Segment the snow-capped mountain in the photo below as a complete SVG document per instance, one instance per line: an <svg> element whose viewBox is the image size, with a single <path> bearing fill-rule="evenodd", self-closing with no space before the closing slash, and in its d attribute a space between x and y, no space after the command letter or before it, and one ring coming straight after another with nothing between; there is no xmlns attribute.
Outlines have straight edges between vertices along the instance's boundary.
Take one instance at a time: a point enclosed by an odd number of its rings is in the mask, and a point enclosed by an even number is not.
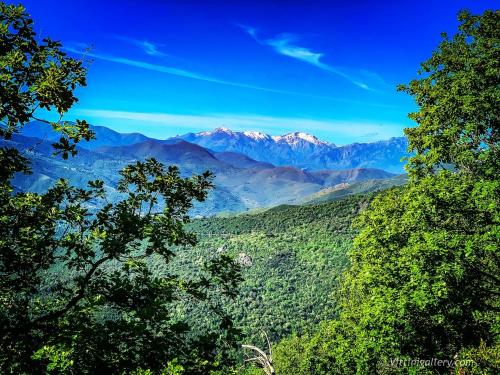
<svg viewBox="0 0 500 375"><path fill-rule="evenodd" d="M289 146L298 146L296 145L307 143L320 146L321 145L325 145L336 146L333 144L319 140L316 136L302 132L294 132L278 136L271 136L265 133L256 131L249 131L237 132L225 127L219 127L211 131L205 131L197 133L188 133L179 137L184 138L188 137L195 138L208 137L214 139L224 139L224 138L252 140L258 142L272 142L291 145Z"/></svg>
<svg viewBox="0 0 500 375"><path fill-rule="evenodd" d="M178 137L184 140L197 144L217 152L235 152L242 153L256 160L267 162L277 165L293 165L302 167L306 167L308 163L304 163L312 154L323 153L335 147L335 145L321 141L314 136L306 133L298 132L288 134L280 136L271 136L262 132L250 131L238 132L222 127L214 130L197 133L189 133Z"/></svg>
<svg viewBox="0 0 500 375"><path fill-rule="evenodd" d="M270 136L264 133L256 131L244 131L243 133L244 135L257 141L260 140L269 140Z"/></svg>
<svg viewBox="0 0 500 375"><path fill-rule="evenodd" d="M263 162L271 163L278 166L293 166L310 170L360 168L378 168L399 173L403 172L401 158L406 155L407 141L404 137L389 139L391 140L369 143L357 143L345 146L337 146L333 143L325 142L310 134L302 132L294 132L279 136L271 136L261 132L251 131L237 132L224 127L220 127L212 131L206 131L198 133L189 133L176 137L201 146L217 152L235 152L244 154L253 159Z"/></svg>
<svg viewBox="0 0 500 375"><path fill-rule="evenodd" d="M290 133L280 136L273 136L272 138L275 142L280 143L286 143L292 147L296 147L305 143L308 143L316 145L326 145L335 146L334 144L325 142L320 140L316 137L307 133L299 132Z"/></svg>
<svg viewBox="0 0 500 375"><path fill-rule="evenodd" d="M114 192L119 176L119 170L132 162L152 157L166 165L177 165L185 176L210 170L215 174L215 190L200 213L207 214L223 211L240 211L260 207L301 202L307 197L321 199L314 195L322 192L321 197L339 194L337 190L341 184L368 183L365 187L352 187L351 192L370 191L395 184L391 181L380 183L381 180L394 178L393 172L402 173L400 158L405 155L406 138L396 138L386 141L338 147L330 143L324 142L309 134L297 132L275 137L259 132L234 132L226 128L164 140L149 138L141 134L122 134L105 127L93 126L97 139L78 145L79 152L76 157L66 161L59 157L52 157L52 144L55 136L51 131L51 127L43 123L30 123L23 130L22 134L17 134L6 145L31 152L33 175L19 176L15 181L15 187L20 191L44 191L55 182L56 178L63 176L76 186L83 187L89 179L101 179L110 190Z"/></svg>
<svg viewBox="0 0 500 375"><path fill-rule="evenodd" d="M242 154L258 162L269 163L278 166L291 166L301 169L313 170L332 169L375 168L397 173L403 173L403 163L400 158L406 156L407 140L403 137L370 143L357 143L341 146L323 141L312 135L302 132L294 132L279 136L271 136L262 132L254 131L238 132L222 127L214 130L197 133L189 133L181 136L155 141L168 144L182 140L195 144L216 153L226 153L225 158L229 159L234 157L234 153ZM97 139L89 142L80 142L79 147L91 150L106 146L124 146L154 140L138 133L123 134L101 126L90 127L96 134ZM58 135L44 124L35 122L23 129L22 136L35 137L51 141L58 139Z"/></svg>

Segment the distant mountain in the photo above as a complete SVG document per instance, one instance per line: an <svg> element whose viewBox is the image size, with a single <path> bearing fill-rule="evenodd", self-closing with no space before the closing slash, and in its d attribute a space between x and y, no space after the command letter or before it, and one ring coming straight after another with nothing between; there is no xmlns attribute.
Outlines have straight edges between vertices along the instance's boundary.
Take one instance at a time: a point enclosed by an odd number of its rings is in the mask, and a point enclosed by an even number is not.
<svg viewBox="0 0 500 375"><path fill-rule="evenodd" d="M400 186L406 184L408 180L407 175L403 174L389 178L381 179L370 179L352 182L343 182L333 186L325 188L309 196L306 196L300 199L297 203L306 204L316 204L324 202L342 199L350 195L372 192L383 190L395 186Z"/></svg>
<svg viewBox="0 0 500 375"><path fill-rule="evenodd" d="M221 153L237 153L258 162L270 164L277 166L291 166L302 169L310 170L370 168L380 169L396 173L403 173L403 163L401 159L407 155L407 139L402 137L370 143L358 143L342 146L337 146L332 143L325 142L312 135L302 132L295 132L279 136L271 136L262 132L250 131L238 132L222 127L214 130L195 133L190 133L160 141L166 144L174 144L182 140L202 147L211 151L229 164L236 163L245 163L244 159L230 161L231 155ZM96 134L96 139L88 142L84 141L80 143L78 147L90 150L94 150L105 147L127 146L147 141L159 141L138 133L120 133L102 126L90 126ZM59 139L59 135L47 124L35 121L28 124L22 129L21 135L43 139L52 142Z"/></svg>
<svg viewBox="0 0 500 375"><path fill-rule="evenodd" d="M359 143L343 146L336 146L335 144L322 141L310 134L299 132L291 133L280 136L272 136L259 132L236 132L226 128L218 128L214 130L197 133L188 133L174 138L184 140L201 146L217 152L235 152L243 154L258 161L270 163L279 166L293 166L300 168L313 170L330 169L373 168L382 169L397 173L403 173L401 158L407 155L407 140L403 137L371 143Z"/></svg>
<svg viewBox="0 0 500 375"><path fill-rule="evenodd" d="M326 170L310 172L315 176L321 179L324 185L329 186L333 186L342 183L350 183L356 181L362 181L376 179L387 179L391 178L395 176L394 174L383 170L371 168L354 168L356 169L336 170Z"/></svg>
<svg viewBox="0 0 500 375"><path fill-rule="evenodd" d="M243 154L232 152L215 152L198 145L179 139L164 141L150 139L130 145L100 147L92 150L80 148L77 157L66 160L52 156L51 141L15 134L12 140L0 142L0 147L6 145L18 148L32 160L33 175L17 175L14 184L18 190L40 192L45 190L59 178L68 178L73 185L84 187L89 179L102 179L112 200L120 199L116 187L119 176L118 171L132 162L153 156L166 165L178 165L185 176L211 169L216 175L215 183L216 187L210 194L208 200L194 209L192 214L210 215L222 212L240 212L261 207L267 207L282 204L294 204L303 201L304 197L310 196L324 189L340 183L352 183L377 178L391 178L393 174L382 170L372 169L358 169L310 171L290 166L285 167L257 161Z"/></svg>
<svg viewBox="0 0 500 375"><path fill-rule="evenodd" d="M304 133L297 132L288 134L283 136L272 136L259 132L253 132L249 131L241 132L234 132L226 128L218 128L213 131L196 133L190 133L176 137L196 144L217 152L235 152L247 155L249 157L256 160L269 163L280 166L286 166L309 167L307 160L310 160L312 155L326 152L335 146L319 140L314 136Z"/></svg>
<svg viewBox="0 0 500 375"><path fill-rule="evenodd" d="M399 174L404 172L403 167L405 163L402 159L410 154L407 153L408 142L405 137L394 137L387 140L368 143L356 143L335 148L328 153L325 157L324 163L326 168L331 169L360 168L374 168L381 169Z"/></svg>
<svg viewBox="0 0 500 375"><path fill-rule="evenodd" d="M96 152L110 156L128 159L144 159L152 157L165 164L176 164L196 170L205 170L209 169L215 172L228 167L220 161L208 150L200 146L182 140L171 143L164 143L160 141L151 139L146 141L125 146L109 147L102 147L95 150Z"/></svg>
<svg viewBox="0 0 500 375"><path fill-rule="evenodd" d="M214 153L215 157L219 160L238 168L257 168L261 169L266 168L271 168L275 167L271 163L259 162L253 159L252 159L245 155L239 153L233 152L217 152L219 153Z"/></svg>
<svg viewBox="0 0 500 375"><path fill-rule="evenodd" d="M79 147L91 150L105 146L114 146L129 145L145 141L151 139L144 135L139 133L120 133L103 126L95 126L91 125L90 128L96 133L96 139L89 141L83 141L79 143ZM29 122L22 130L20 134L29 137L33 137L52 142L60 138L60 133L55 132L48 124L38 121Z"/></svg>

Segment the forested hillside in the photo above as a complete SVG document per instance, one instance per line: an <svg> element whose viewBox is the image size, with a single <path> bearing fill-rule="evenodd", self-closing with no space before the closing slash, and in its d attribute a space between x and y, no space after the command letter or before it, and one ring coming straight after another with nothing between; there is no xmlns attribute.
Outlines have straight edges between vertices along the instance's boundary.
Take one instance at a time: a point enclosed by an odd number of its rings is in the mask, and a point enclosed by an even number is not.
<svg viewBox="0 0 500 375"><path fill-rule="evenodd" d="M36 135L42 138L14 134L10 140L0 139L0 146L14 147L30 158L32 171L31 175L16 175L13 181L13 186L20 191L42 192L51 187L60 178L65 178L77 187L85 188L88 180L97 179L102 180L110 201L116 201L121 197L117 189L120 170L130 163L152 157L166 165L177 165L184 177L209 170L215 174L215 187L209 193L206 201L201 204L195 204L189 214L209 216L223 212L243 212L251 209L274 206L280 204L292 204L301 203L305 198L327 187L337 186L346 195L373 190L367 185L360 185L354 190L345 188L354 183L367 180L374 180L375 185L391 186L393 174L383 170L366 168L339 170L305 171L292 167L276 167L272 164L259 162L237 153L216 153L197 145L179 139L163 141L151 139L143 140L136 134L120 134L104 127L88 127L92 131L97 131L96 136L104 135L104 140L116 140L121 146L82 147L78 145L78 154L68 160L53 155L52 143L57 138L49 124L31 122L23 128L25 134ZM381 180L388 180L384 185Z"/></svg>
<svg viewBox="0 0 500 375"><path fill-rule="evenodd" d="M334 318L337 314L337 307L334 295L341 274L348 264L347 257L355 232L351 227L352 219L370 203L372 195L357 195L343 200L310 206L280 206L255 215L244 214L229 218L214 218L195 220L187 227L197 235L199 242L195 248L179 252L177 261L184 265L187 259L200 257L212 253L224 253L236 258L241 265L243 278L238 296L231 304L229 310L235 319L235 325L242 329L244 341L260 340L260 333L265 330L274 342L292 333L304 333L320 321Z"/></svg>
<svg viewBox="0 0 500 375"><path fill-rule="evenodd" d="M418 77L397 88L415 99L417 109L408 116L416 125L405 129L406 138L393 139L397 147L389 150L382 141L368 147L374 160L395 159L408 144L407 176L368 168L311 171L249 158L233 149L213 151L183 140L154 140L137 133L123 134L91 126L84 120L66 121L62 119L78 101L75 93L87 84L87 60L71 57L61 43L37 35L32 18L22 6L0 3L0 374L233 375L496 375L500 373L500 114L498 105L500 81L500 10L487 10L477 16L464 10L458 14L459 29L453 37L443 33L439 45L418 71ZM366 147L358 143L342 149L301 132L273 138L254 132L235 134L225 130L224 134L200 133L188 135L221 146L242 139L272 141L287 152L299 148L313 161L323 154L345 166L366 160ZM289 44L296 41L288 34L284 40L260 39L255 28L242 27L256 42L345 79L364 92L371 88L321 61L323 54ZM284 92L213 79L179 70L108 57L108 62L123 63L196 80L265 92ZM259 208L245 214L226 213L225 217L194 217L194 209L209 202L212 213L221 212L228 203L220 199L221 188L231 190L232 204ZM24 129L35 120L51 130L50 141L22 135ZM150 43L134 43L159 58L159 51ZM266 189L268 194L258 205L250 201ZM55 122L41 117L48 112L56 113ZM104 139L93 144L97 131ZM95 145L87 150L78 144Z"/></svg>

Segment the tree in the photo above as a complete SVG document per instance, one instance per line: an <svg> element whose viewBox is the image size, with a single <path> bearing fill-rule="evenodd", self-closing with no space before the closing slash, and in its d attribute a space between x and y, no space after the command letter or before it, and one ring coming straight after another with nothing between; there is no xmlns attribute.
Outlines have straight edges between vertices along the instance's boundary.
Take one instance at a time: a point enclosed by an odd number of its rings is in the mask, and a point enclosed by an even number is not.
<svg viewBox="0 0 500 375"><path fill-rule="evenodd" d="M345 275L339 295L341 310L340 319L321 327L316 335L304 341L288 340L293 353L287 353L286 348L276 347L276 369L288 368L287 358L293 358L300 373L334 374L401 373L449 373L451 369L440 364L399 366L400 361L412 359L473 360L476 365L465 367L459 363L451 367L458 373L495 374L500 370L499 311L500 307L499 210L500 184L499 177L499 116L498 107L500 71L500 11L487 11L478 17L461 11L459 32L451 40L443 34L443 40L430 59L422 64L421 77L399 88L415 97L419 110L409 116L417 122L417 127L405 129L409 142L409 151L414 153L407 164L410 180L407 186L391 189L378 195L356 221L359 232L350 255L351 266ZM296 350L308 353L297 361Z"/></svg>
<svg viewBox="0 0 500 375"><path fill-rule="evenodd" d="M196 238L184 229L193 200L203 201L213 184L210 172L183 179L177 166L165 167L153 159L135 163L122 170L118 189L123 198L114 204L106 202L106 191L102 181L90 181L88 189L78 189L61 180L44 194L14 191L11 181L15 173L29 173L29 160L16 149L3 146L0 150L0 331L0 372L5 373L126 373L134 371L205 373L223 366L227 349L232 348L235 331L220 302L234 296L240 268L224 254L214 258L186 281L167 267L177 248L194 245ZM0 135L6 142L31 120L38 119L38 110L56 111L61 119L49 124L62 135L54 145L55 152L65 158L77 154L77 141L93 139L93 134L86 121L61 122L63 115L77 100L73 93L76 87L85 85L86 70L82 62L67 56L61 49L61 43L47 39L37 41L33 24L23 7L0 3ZM198 332L190 332L188 317L178 314L176 308L177 301L206 305L215 325ZM163 271L157 269L159 264L165 266Z"/></svg>
<svg viewBox="0 0 500 375"><path fill-rule="evenodd" d="M438 168L447 166L475 175L478 179L483 176L491 178L499 171L499 136L498 89L500 53L499 46L499 11L485 11L483 15L477 16L462 10L457 17L460 23L458 33L450 39L443 33L443 40L430 58L422 64L419 72L421 78L413 80L407 85L400 85L398 89L412 95L419 107L419 111L409 114L410 118L419 125L405 130L410 150L415 152L408 165L410 174L425 175Z"/></svg>
<svg viewBox="0 0 500 375"><path fill-rule="evenodd" d="M400 88L415 97L419 110L409 116L417 122L417 127L405 129L410 151L415 153L406 167L410 174L408 186L381 194L358 220L360 231L351 254L352 267L347 274L344 286L344 318L355 331L355 344L351 354L356 360L358 370L374 372L393 358L453 359L464 349L478 347L482 341L498 348L498 315L500 288L498 246L498 199L500 195L498 174L499 120L498 104L500 71L499 49L500 12L487 11L479 17L462 11L458 18L461 23L457 34L451 40L446 36L430 59L422 64L421 77ZM447 372L446 368L437 366L436 371Z"/></svg>

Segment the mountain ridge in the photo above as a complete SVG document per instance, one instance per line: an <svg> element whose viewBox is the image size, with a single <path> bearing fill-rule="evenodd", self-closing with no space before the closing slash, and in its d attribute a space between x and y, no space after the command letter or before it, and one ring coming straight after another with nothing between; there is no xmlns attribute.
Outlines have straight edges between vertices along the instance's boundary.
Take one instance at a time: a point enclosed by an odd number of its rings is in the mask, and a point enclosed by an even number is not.
<svg viewBox="0 0 500 375"><path fill-rule="evenodd" d="M382 170L361 168L355 169L313 171L289 166L276 166L272 164L257 161L245 155L232 152L218 153L179 139L163 141L151 139L130 145L112 146L105 146L90 150L78 147L79 153L73 158L66 160L52 155L51 141L15 134L11 141L0 142L0 146L10 146L18 148L32 160L33 174L29 176L18 174L14 180L17 191L43 192L59 178L67 178L73 186L85 188L88 180L99 179L103 180L112 200L120 198L119 194L116 190L120 169L133 162L153 156L165 164L178 166L185 177L211 169L215 174L215 189L211 191L207 201L197 206L191 214L207 216L222 212L241 212L262 207L270 207L282 204L297 204L304 198L334 184L355 182L376 178L382 179L391 178L393 174Z"/></svg>
<svg viewBox="0 0 500 375"><path fill-rule="evenodd" d="M168 139L182 139L188 142L193 143L217 152L236 152L244 154L258 161L270 163L277 166L283 166L292 165L298 168L315 170L328 169L373 168L386 170L396 173L403 173L403 163L401 159L408 155L406 150L408 145L406 137L394 137L387 140L367 143L354 143L342 146L320 140L313 135L302 132L294 132L279 136L273 136L260 132L247 131L239 132L223 127L219 127L211 131L206 131L195 133L188 133Z"/></svg>
<svg viewBox="0 0 500 375"><path fill-rule="evenodd" d="M408 155L406 150L408 143L405 137L393 137L388 140L366 143L356 143L340 146L319 139L315 136L304 132L293 132L278 136L273 136L259 131L234 131L225 127L220 127L210 131L204 131L196 133L188 133L164 139L157 139L148 137L140 133L120 133L103 126L90 126L96 134L96 140L80 142L79 147L90 150L94 150L104 147L127 146L146 141L156 141L166 143L176 142L180 140L195 144L209 150L213 153L228 152L234 152L245 155L255 161L272 164L276 166L293 166L300 169L314 170L333 169L373 168L385 170L395 173L403 173L403 163L401 159ZM23 128L21 134L27 136L50 140L58 139L59 135L51 129L48 124L37 122L32 122Z"/></svg>

